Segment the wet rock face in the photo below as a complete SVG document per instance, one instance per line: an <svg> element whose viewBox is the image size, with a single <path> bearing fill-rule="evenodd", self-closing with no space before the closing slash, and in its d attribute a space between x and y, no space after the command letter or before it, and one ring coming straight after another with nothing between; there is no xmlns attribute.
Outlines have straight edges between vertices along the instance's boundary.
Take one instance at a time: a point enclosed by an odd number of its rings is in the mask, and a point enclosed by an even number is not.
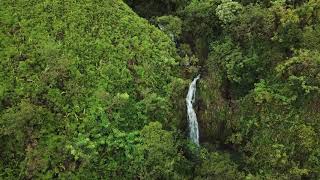
<svg viewBox="0 0 320 180"><path fill-rule="evenodd" d="M199 84L199 93L197 102L196 107L198 118L200 137L200 142L207 142L214 143L219 141L221 142L225 141L226 138L230 131L229 122L232 118L230 113L231 109L227 100L224 98L222 93L219 87L221 86L221 81L218 75L214 73L208 73L206 77L203 77L202 81Z"/></svg>

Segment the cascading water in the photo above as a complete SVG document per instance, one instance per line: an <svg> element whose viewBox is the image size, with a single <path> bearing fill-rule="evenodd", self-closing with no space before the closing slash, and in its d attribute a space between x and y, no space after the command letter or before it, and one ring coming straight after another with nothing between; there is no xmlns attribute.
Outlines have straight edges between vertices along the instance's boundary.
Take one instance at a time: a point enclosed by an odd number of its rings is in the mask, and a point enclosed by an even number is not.
<svg viewBox="0 0 320 180"><path fill-rule="evenodd" d="M198 75L191 83L189 87L188 93L186 99L187 111L188 115L189 131L189 135L191 139L195 144L199 145L199 132L197 119L195 111L193 108L193 104L195 101L196 88L196 84L200 77L200 75Z"/></svg>
<svg viewBox="0 0 320 180"><path fill-rule="evenodd" d="M175 42L175 38L173 33L171 32L167 32L172 41ZM165 32L165 28L162 24L158 24L158 26L161 31Z"/></svg>

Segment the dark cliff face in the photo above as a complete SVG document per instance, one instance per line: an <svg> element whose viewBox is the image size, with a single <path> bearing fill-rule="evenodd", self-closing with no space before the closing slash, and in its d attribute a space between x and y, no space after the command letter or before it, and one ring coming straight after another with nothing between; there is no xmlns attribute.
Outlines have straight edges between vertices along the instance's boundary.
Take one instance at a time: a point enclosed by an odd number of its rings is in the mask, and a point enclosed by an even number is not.
<svg viewBox="0 0 320 180"><path fill-rule="evenodd" d="M211 72L203 76L198 86L197 113L199 125L200 133L200 142L206 142L215 143L220 141L224 141L227 134L228 118L230 109L227 102L223 97L220 88L220 83L219 75L215 73Z"/></svg>

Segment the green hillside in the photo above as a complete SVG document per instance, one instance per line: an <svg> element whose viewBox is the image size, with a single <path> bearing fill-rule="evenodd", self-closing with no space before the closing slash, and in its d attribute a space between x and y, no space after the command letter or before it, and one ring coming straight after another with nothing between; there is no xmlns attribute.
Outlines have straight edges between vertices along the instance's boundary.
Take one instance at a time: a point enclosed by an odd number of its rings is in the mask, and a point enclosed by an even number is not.
<svg viewBox="0 0 320 180"><path fill-rule="evenodd" d="M1 49L0 92L0 129L1 153L0 176L11 178L15 176L31 178L36 177L46 178L73 174L78 177L88 173L93 175L115 176L124 171L139 171L129 169L124 163L133 163L131 159L125 157L131 155L135 145L141 141L138 131L151 122L156 121L166 124L174 124L176 120L173 116L174 107L170 100L180 81L177 77L177 56L173 44L165 34L134 13L127 5L120 1L108 1L1 1L1 23L0 45ZM158 124L154 124L149 127L160 128ZM78 172L79 168L87 172Z"/></svg>
<svg viewBox="0 0 320 180"><path fill-rule="evenodd" d="M0 5L0 179L144 179L249 180L315 180L320 179L320 0L312 0L120 0L51 0L1 0ZM197 75L201 75L195 87L195 99L185 97L193 88L189 85ZM199 144L188 134L193 127L199 128ZM185 105L191 101L193 111Z"/></svg>

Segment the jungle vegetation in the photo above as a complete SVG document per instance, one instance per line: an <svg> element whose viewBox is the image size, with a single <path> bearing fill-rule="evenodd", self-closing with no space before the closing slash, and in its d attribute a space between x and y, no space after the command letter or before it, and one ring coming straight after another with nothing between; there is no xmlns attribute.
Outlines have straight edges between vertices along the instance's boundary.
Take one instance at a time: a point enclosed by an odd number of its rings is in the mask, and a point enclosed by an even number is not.
<svg viewBox="0 0 320 180"><path fill-rule="evenodd" d="M0 0L0 179L209 179L253 179L269 180L278 179L320 179L320 0L120 0L50 0ZM187 136L188 130L185 101L188 85L197 74L202 74L198 85L196 110L200 128L200 147L193 144Z"/></svg>

